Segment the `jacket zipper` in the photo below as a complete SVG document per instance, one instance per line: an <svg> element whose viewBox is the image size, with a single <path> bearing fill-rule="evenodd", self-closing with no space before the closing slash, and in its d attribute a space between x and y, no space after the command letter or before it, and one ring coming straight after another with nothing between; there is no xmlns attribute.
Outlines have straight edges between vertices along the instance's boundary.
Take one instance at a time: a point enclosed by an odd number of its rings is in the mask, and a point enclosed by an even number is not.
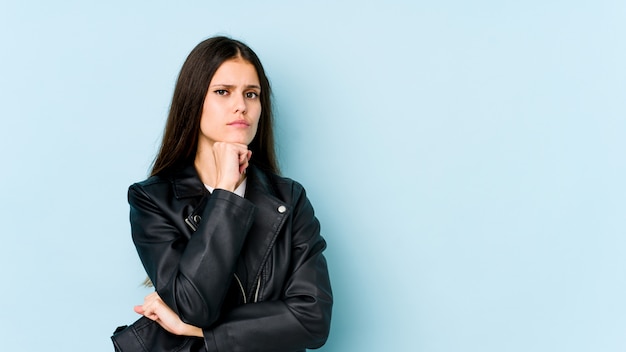
<svg viewBox="0 0 626 352"><path fill-rule="evenodd" d="M258 298L260 287L261 281L261 277L259 276L257 284L257 287L255 293L254 302L256 303L258 302Z"/></svg>
<svg viewBox="0 0 626 352"><path fill-rule="evenodd" d="M234 275L234 276L237 281L238 284L242 293L243 298L244 302L244 304L247 304L247 301L244 288L239 278L235 272Z"/></svg>
<svg viewBox="0 0 626 352"><path fill-rule="evenodd" d="M233 273L234 276L238 284L242 294L243 298L244 304L247 304L247 300L245 290L240 279L236 273ZM258 297L260 288L261 280L260 276L259 276L255 293L254 299L254 303L258 303Z"/></svg>

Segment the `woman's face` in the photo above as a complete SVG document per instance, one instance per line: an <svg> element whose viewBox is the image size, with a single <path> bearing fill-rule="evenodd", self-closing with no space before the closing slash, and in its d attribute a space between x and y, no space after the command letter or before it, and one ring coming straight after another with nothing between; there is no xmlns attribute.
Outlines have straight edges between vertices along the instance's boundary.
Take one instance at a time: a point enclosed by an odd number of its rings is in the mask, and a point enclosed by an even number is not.
<svg viewBox="0 0 626 352"><path fill-rule="evenodd" d="M261 104L260 99L261 89L256 69L252 64L240 58L236 58L223 62L215 73L209 85L208 91L204 100L200 124L199 144L204 144L210 147L216 142L228 142L249 145L253 139L256 133L261 112Z"/></svg>

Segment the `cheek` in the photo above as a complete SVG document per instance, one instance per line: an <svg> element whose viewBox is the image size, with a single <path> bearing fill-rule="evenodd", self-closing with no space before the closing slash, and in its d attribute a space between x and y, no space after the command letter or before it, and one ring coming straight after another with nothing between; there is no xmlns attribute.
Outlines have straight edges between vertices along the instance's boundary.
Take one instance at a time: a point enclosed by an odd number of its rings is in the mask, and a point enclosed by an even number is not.
<svg viewBox="0 0 626 352"><path fill-rule="evenodd" d="M216 106L213 105L205 102L202 109L202 113L200 122L201 126L205 125L209 125L214 122L216 118L214 117L219 116L219 112Z"/></svg>
<svg viewBox="0 0 626 352"><path fill-rule="evenodd" d="M260 120L258 119L256 119L256 122L255 120L252 126L253 127L252 129L253 135L256 135L257 131L258 131L259 125Z"/></svg>
<svg viewBox="0 0 626 352"><path fill-rule="evenodd" d="M255 105L250 108L249 109L249 113L254 116L255 116L254 122L253 123L258 126L259 121L260 121L262 109L260 103L257 105Z"/></svg>
<svg viewBox="0 0 626 352"><path fill-rule="evenodd" d="M260 121L260 115L259 117L255 119L253 126L252 133L253 138L257 135L259 127Z"/></svg>

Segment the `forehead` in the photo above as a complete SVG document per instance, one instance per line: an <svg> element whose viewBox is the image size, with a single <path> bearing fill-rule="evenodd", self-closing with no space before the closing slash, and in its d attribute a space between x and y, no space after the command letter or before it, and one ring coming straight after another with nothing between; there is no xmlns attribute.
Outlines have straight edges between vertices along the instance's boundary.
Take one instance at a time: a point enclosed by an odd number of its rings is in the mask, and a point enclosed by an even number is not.
<svg viewBox="0 0 626 352"><path fill-rule="evenodd" d="M246 85L259 85L259 78L255 66L251 63L240 58L235 58L223 62L216 71L211 80L211 85L218 84L222 84L237 85L241 84Z"/></svg>

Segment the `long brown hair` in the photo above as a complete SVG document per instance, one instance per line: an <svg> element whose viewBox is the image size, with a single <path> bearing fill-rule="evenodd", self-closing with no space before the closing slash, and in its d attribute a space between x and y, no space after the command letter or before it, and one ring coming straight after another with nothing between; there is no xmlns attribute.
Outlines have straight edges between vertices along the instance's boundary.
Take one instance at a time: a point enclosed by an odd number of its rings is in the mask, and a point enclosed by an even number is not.
<svg viewBox="0 0 626 352"><path fill-rule="evenodd" d="M182 66L175 88L168 116L160 149L152 167L151 176L172 171L187 163L192 162L196 154L203 104L210 82L219 66L227 60L240 57L255 66L261 88L260 100L262 109L257 132L249 147L253 154L251 163L264 170L275 173L279 173L275 150L273 128L273 117L271 103L271 87L260 60L251 48L239 41L227 37L220 36L207 39L198 44L191 52Z"/></svg>

